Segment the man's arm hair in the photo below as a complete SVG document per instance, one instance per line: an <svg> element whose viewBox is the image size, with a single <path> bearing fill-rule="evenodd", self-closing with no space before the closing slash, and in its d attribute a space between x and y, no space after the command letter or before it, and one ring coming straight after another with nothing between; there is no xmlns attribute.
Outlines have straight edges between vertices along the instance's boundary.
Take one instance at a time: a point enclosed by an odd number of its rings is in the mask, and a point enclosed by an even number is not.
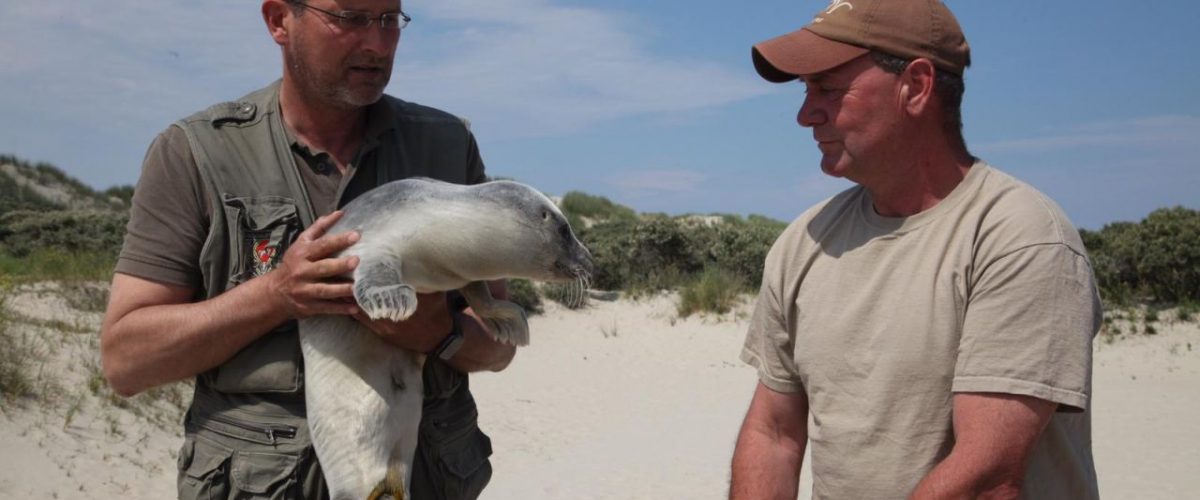
<svg viewBox="0 0 1200 500"><path fill-rule="evenodd" d="M106 378L116 394L128 397L153 387L194 376L222 363L242 348L287 318L281 311L272 311L263 296L265 282L260 279L253 280L211 300L193 303L194 289L163 284L124 274L116 274L113 279L109 305L101 332L102 367Z"/></svg>
<svg viewBox="0 0 1200 500"><path fill-rule="evenodd" d="M805 392L789 393L776 392L759 381L738 437L733 456L730 500L767 499L780 499L795 500L799 489L799 476L807 441L808 400Z"/></svg>
<svg viewBox="0 0 1200 500"><path fill-rule="evenodd" d="M955 444L950 454L925 476L910 496L913 500L975 498L1014 499L1019 498L1027 462L1038 437L1045 428L1057 407L1056 403L1028 396L996 393L961 393L953 395L953 425L955 436Z"/></svg>
<svg viewBox="0 0 1200 500"><path fill-rule="evenodd" d="M163 284L119 272L114 275L109 301L101 331L101 358L104 375L118 395L131 396L155 386L188 378L220 365L244 347L290 318L305 317L315 314L353 314L357 308L341 299L352 295L351 283L328 283L328 278L349 273L358 262L353 259L327 257L357 241L357 233L323 234L340 217L336 213L319 219L300 235L284 255L282 262L275 270L250 280L208 300L193 302L196 292L193 288Z"/></svg>

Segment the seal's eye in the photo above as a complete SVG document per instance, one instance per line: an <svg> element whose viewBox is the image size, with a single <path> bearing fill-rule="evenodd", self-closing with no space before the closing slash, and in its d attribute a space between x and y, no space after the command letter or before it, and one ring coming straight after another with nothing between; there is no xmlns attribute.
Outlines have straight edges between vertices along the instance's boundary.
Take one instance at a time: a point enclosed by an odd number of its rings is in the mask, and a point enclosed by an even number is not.
<svg viewBox="0 0 1200 500"><path fill-rule="evenodd" d="M544 221L547 220L549 220L550 216L549 212L544 210L542 213L542 217Z"/></svg>

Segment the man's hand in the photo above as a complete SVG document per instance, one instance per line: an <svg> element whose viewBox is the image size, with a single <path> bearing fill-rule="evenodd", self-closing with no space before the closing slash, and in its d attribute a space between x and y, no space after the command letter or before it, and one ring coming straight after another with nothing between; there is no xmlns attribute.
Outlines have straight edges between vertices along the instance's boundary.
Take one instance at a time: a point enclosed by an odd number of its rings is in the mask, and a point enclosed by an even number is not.
<svg viewBox="0 0 1200 500"><path fill-rule="evenodd" d="M359 238L358 233L353 231L332 235L325 234L343 214L339 210L328 215L318 218L312 225L299 235L285 253L278 266L264 277L268 279L271 298L292 318L300 319L319 314L351 315L359 311L353 300L353 283L330 281L353 271L359 262L357 257L335 258L331 256L353 245Z"/></svg>
<svg viewBox="0 0 1200 500"><path fill-rule="evenodd" d="M427 353L435 349L438 345L451 331L453 324L445 292L417 294L418 307L414 314L403 321L397 322L385 319L372 320L360 310L353 314L355 318L389 343L407 350L420 353Z"/></svg>
<svg viewBox="0 0 1200 500"><path fill-rule="evenodd" d="M403 349L421 353L430 353L450 332L454 325L445 293L418 294L418 307L416 312L404 321L371 320L362 312L355 313L354 317L386 341ZM451 367L464 373L483 371L500 371L507 367L515 355L516 347L498 342L487 330L483 321L475 314L472 307L458 313L465 341L448 363ZM503 279L487 283L494 298L504 300L508 298L507 289Z"/></svg>

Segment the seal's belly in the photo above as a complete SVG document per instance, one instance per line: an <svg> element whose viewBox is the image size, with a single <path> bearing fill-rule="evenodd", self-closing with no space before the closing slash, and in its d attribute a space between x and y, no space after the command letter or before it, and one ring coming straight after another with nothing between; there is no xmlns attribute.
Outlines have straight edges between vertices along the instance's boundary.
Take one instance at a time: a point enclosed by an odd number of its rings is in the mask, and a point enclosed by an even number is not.
<svg viewBox="0 0 1200 500"><path fill-rule="evenodd" d="M320 316L300 321L300 339L305 362L305 389L307 416L314 447L321 463L333 498L364 498L382 482L394 477L407 480L415 450L423 398L422 368L425 356L400 349L385 342L353 318L345 316Z"/></svg>

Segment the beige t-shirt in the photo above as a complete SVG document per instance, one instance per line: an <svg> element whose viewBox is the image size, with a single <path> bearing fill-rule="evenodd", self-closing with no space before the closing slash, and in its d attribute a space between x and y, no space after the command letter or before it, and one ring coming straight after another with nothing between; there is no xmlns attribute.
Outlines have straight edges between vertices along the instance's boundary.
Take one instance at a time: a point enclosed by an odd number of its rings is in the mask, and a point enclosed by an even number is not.
<svg viewBox="0 0 1200 500"><path fill-rule="evenodd" d="M903 498L953 448L952 395L957 392L990 392L1029 395L1061 404L1036 444L1026 476L1023 498L1097 498L1090 439L1091 342L1100 324L1101 310L1091 268L1078 233L1057 205L1035 189L979 161L950 196L931 209L907 218L885 218L875 213L869 194L861 187L852 188L806 211L780 236L767 257L761 290L741 358L759 369L761 383L779 392L806 391L813 420L809 430L815 498Z"/></svg>

